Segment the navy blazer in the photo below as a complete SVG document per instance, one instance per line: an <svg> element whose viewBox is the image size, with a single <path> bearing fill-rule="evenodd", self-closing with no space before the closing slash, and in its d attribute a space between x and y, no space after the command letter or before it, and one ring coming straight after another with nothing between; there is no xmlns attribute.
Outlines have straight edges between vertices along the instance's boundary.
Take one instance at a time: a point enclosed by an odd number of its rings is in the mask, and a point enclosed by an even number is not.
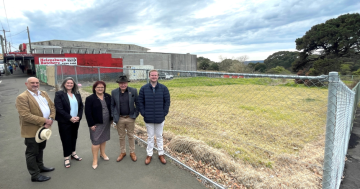
<svg viewBox="0 0 360 189"><path fill-rule="evenodd" d="M144 118L145 123L161 123L165 120L165 116L168 114L170 105L170 94L168 89L165 85L158 83L157 84L155 88L154 89L150 83L148 83L141 87L138 98L139 102L139 110L141 114Z"/></svg>
<svg viewBox="0 0 360 189"><path fill-rule="evenodd" d="M68 94L63 91L57 91L55 94L54 105L55 103L56 113L55 120L62 123L72 123L70 120L72 116L71 117L70 112L71 108L69 99L67 95ZM80 94L74 94L77 100L78 104L78 115L77 115L80 119L81 120L82 119L83 111L83 104L82 99Z"/></svg>
<svg viewBox="0 0 360 189"><path fill-rule="evenodd" d="M91 127L97 124L101 124L103 123L103 119L102 106L100 101L96 94L91 94L93 95L88 96L85 101L85 115L87 120L88 126L89 127ZM111 107L111 97L108 93L104 93L104 99L107 105L107 106L109 113L109 120L112 120Z"/></svg>

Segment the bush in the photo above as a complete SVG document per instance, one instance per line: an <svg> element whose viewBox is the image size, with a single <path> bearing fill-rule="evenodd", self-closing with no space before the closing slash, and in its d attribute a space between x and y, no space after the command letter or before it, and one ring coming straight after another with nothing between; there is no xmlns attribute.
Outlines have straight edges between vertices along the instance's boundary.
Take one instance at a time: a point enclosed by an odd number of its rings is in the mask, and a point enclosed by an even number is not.
<svg viewBox="0 0 360 189"><path fill-rule="evenodd" d="M281 66L276 66L278 67L272 68L271 69L267 71L267 73L274 74L283 74L283 75L287 74L291 74L291 73L290 71L285 69L285 68Z"/></svg>

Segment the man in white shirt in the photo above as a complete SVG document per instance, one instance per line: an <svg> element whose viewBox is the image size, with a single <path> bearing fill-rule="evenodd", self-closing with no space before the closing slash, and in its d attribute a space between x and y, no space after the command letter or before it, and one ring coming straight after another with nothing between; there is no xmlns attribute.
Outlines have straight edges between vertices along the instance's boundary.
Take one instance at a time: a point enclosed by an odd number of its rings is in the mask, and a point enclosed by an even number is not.
<svg viewBox="0 0 360 189"><path fill-rule="evenodd" d="M46 146L46 140L40 143L35 142L35 137L37 130L43 126L46 128L50 128L52 124L55 117L55 108L54 104L50 99L48 95L45 91L39 91L40 84L38 79L34 77L29 77L26 81L27 90L26 90L17 97L16 102L16 107L18 111L21 129L21 136L25 138L26 152L26 158L27 168L31 176L31 182L43 182L49 180L51 177L41 175L40 172L49 172L54 170L54 168L48 168L44 166L43 159L43 151Z"/></svg>

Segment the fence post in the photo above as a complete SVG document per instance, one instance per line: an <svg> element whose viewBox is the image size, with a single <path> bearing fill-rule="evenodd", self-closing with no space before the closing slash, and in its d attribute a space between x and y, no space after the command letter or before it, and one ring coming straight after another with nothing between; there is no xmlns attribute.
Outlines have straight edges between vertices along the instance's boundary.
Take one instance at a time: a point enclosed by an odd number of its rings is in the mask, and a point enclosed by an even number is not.
<svg viewBox="0 0 360 189"><path fill-rule="evenodd" d="M77 65L75 65L75 80L78 85L78 83L77 70Z"/></svg>
<svg viewBox="0 0 360 189"><path fill-rule="evenodd" d="M98 67L98 81L102 80L101 79L100 74L100 67Z"/></svg>
<svg viewBox="0 0 360 189"><path fill-rule="evenodd" d="M57 64L53 65L56 67L54 67L55 69L54 73L55 71L54 77L55 75L55 85L54 88L55 86L55 91L58 91L58 85L57 81L58 83L57 78Z"/></svg>
<svg viewBox="0 0 360 189"><path fill-rule="evenodd" d="M64 80L63 75L63 65L61 65L61 70L62 78L62 82Z"/></svg>
<svg viewBox="0 0 360 189"><path fill-rule="evenodd" d="M146 83L149 83L149 70L146 70Z"/></svg>
<svg viewBox="0 0 360 189"><path fill-rule="evenodd" d="M334 138L335 132L334 134L336 123L337 100L337 94L339 79L338 73L336 72L330 72L329 74L328 97L327 117L326 126L325 147L324 160L323 171L322 188L325 189L333 189L335 185L331 184L336 182L334 178L332 178L332 174L334 166L333 166L334 144Z"/></svg>

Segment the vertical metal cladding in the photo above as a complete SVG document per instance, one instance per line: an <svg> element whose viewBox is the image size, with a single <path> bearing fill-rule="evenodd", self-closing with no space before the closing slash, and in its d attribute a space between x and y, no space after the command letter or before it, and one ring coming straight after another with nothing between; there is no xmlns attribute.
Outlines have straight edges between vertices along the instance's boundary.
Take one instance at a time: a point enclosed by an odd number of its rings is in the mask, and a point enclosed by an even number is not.
<svg viewBox="0 0 360 189"><path fill-rule="evenodd" d="M72 57L77 58L77 65L80 66L84 66L105 67L115 67L119 68L123 66L123 62L122 58L113 58L112 59L111 54L34 54L34 61L37 66L39 63L39 58L44 57L52 57L56 58L61 57L68 57L66 58ZM77 71L77 75L88 74L97 74L97 73L96 69L78 69ZM104 74L109 73L115 73L122 72L122 69L116 69L104 68L100 71ZM65 66L63 72L68 74L69 75L75 75L75 71L72 67ZM62 71L58 69L57 71L59 75Z"/></svg>

